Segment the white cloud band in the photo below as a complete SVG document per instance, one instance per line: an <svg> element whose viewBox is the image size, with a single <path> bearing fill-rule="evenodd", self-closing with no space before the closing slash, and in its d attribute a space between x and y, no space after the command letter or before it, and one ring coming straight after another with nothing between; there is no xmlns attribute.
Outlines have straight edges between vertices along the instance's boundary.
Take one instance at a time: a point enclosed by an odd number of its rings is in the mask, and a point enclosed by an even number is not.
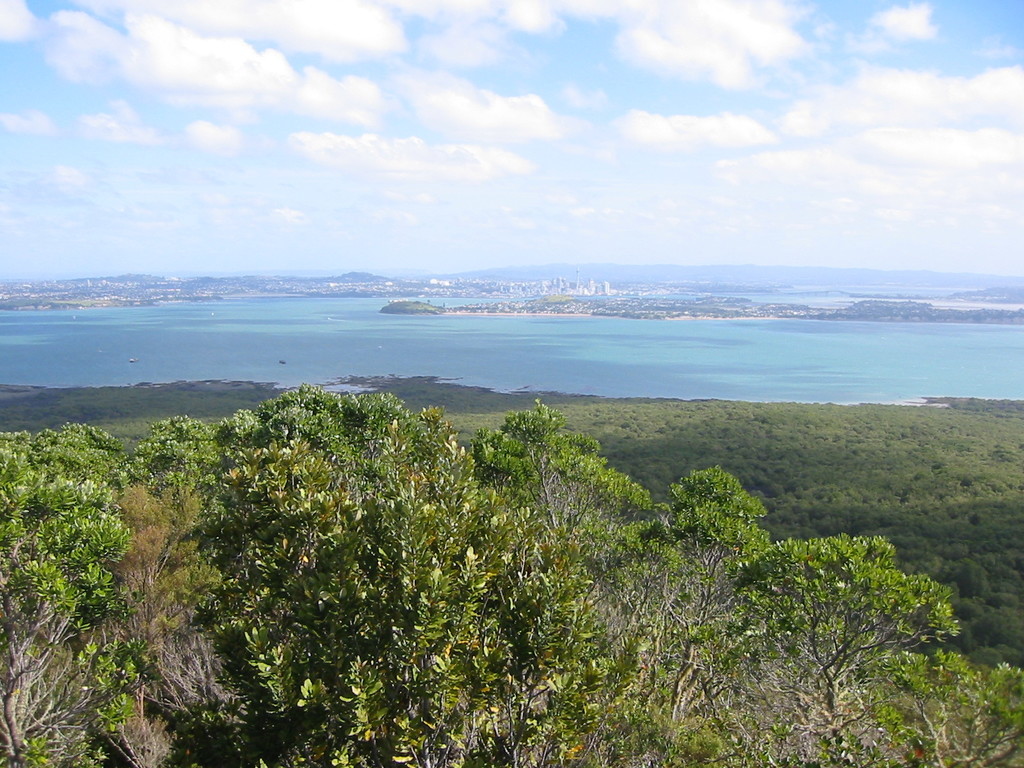
<svg viewBox="0 0 1024 768"><path fill-rule="evenodd" d="M300 132L290 135L289 144L298 153L320 164L352 172L408 179L450 181L482 181L502 176L525 174L533 170L532 164L523 158L505 150L466 144L456 145L429 145L420 138L387 139L374 134L365 134L359 138L329 133Z"/></svg>

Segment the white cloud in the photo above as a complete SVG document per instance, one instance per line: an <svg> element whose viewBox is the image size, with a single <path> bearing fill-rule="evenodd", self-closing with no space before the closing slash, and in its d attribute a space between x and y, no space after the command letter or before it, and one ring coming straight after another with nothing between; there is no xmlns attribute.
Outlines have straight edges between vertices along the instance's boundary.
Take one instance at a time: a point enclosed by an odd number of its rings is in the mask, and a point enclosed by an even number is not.
<svg viewBox="0 0 1024 768"><path fill-rule="evenodd" d="M27 40L35 36L38 26L38 22L26 5L24 0L0 0L0 41L11 42L17 42Z"/></svg>
<svg viewBox="0 0 1024 768"><path fill-rule="evenodd" d="M279 51L272 49L259 51L242 39L202 37L188 29L153 16L129 16L126 21L127 34L123 35L83 13L62 11L52 17L57 32L49 42L48 59L63 76L73 81L102 81L119 77L141 88L161 92L167 100L177 104L196 104L240 111L265 107L373 127L386 107L383 96L375 83L352 75L338 80L311 66L297 73Z"/></svg>
<svg viewBox="0 0 1024 768"><path fill-rule="evenodd" d="M397 202L410 202L422 205L430 205L438 203L437 198L430 194L425 192L415 193L408 193L395 190L387 190L382 193L383 197L389 200Z"/></svg>
<svg viewBox="0 0 1024 768"><path fill-rule="evenodd" d="M448 76L410 75L399 80L400 86L410 101L420 121L430 128L457 139L500 143L558 139L568 134L574 128L574 121L555 114L539 95L531 94L520 96L504 97L487 90L477 88L467 81Z"/></svg>
<svg viewBox="0 0 1024 768"><path fill-rule="evenodd" d="M794 29L804 12L804 4L793 0L583 0L389 0L405 14L427 18L441 28L421 39L421 48L444 63L465 66L493 64L515 49L506 38L509 30L534 34L560 32L569 16L586 20L607 19L620 27L615 44L621 56L637 66L688 79L709 80L728 88L750 87L756 83L755 68L779 66L808 52L810 47Z"/></svg>
<svg viewBox="0 0 1024 768"><path fill-rule="evenodd" d="M729 147L744 147L777 143L775 135L750 117L728 113L704 117L685 115L664 116L633 109L615 123L624 137L633 143L667 151L691 151L704 146Z"/></svg>
<svg viewBox="0 0 1024 768"><path fill-rule="evenodd" d="M185 139L188 145L200 150L214 154L229 156L237 155L244 147L244 137L241 131L233 126L222 126L213 124L207 121L195 121L187 126L185 130Z"/></svg>
<svg viewBox="0 0 1024 768"><path fill-rule="evenodd" d="M130 56L129 42L124 36L85 13L69 11L59 11L50 17L52 29L46 43L46 58L49 64L56 69L61 76L73 82L99 83L109 79L116 74L120 62Z"/></svg>
<svg viewBox="0 0 1024 768"><path fill-rule="evenodd" d="M780 125L785 132L799 136L817 136L838 125L899 125L936 126L944 123L968 121L979 117L1004 119L1024 126L1024 68L1016 66L989 70L974 77L945 77L933 72L876 68L866 69L848 86L822 88L817 98L800 101L782 119Z"/></svg>
<svg viewBox="0 0 1024 768"><path fill-rule="evenodd" d="M379 87L373 82L365 78L349 75L341 79L336 79L315 67L305 67L300 82L291 100L296 111L302 114L345 122L368 127L379 125L381 114L388 108L385 99Z"/></svg>
<svg viewBox="0 0 1024 768"><path fill-rule="evenodd" d="M390 225L413 226L419 224L420 220L416 215L410 212L394 208L377 208L369 211L368 215L373 221L384 224Z"/></svg>
<svg viewBox="0 0 1024 768"><path fill-rule="evenodd" d="M874 15L870 21L870 25L886 37L896 41L927 40L935 38L938 31L930 18L934 8L928 3L911 3L906 6L895 6Z"/></svg>
<svg viewBox="0 0 1024 768"><path fill-rule="evenodd" d="M91 115L84 115L78 118L79 130L82 136L89 139L154 146L163 144L164 140L157 130L144 125L136 112L125 101L111 102L112 114L103 113Z"/></svg>
<svg viewBox="0 0 1024 768"><path fill-rule="evenodd" d="M644 0L631 5L629 11L619 10L624 27L617 40L618 50L625 59L641 67L692 80L708 79L724 88L746 88L755 84L754 66L778 66L807 53L810 47L793 28L802 14L796 6L780 0Z"/></svg>
<svg viewBox="0 0 1024 768"><path fill-rule="evenodd" d="M911 3L906 6L895 6L877 13L870 18L867 30L861 35L848 37L848 43L851 49L859 53L870 54L891 50L894 43L901 43L934 39L938 33L937 27L932 23L931 16L933 9L929 3Z"/></svg>
<svg viewBox="0 0 1024 768"><path fill-rule="evenodd" d="M102 14L118 11L128 14L152 14L174 21L206 34L270 41L288 50L315 53L331 60L345 62L403 52L407 48L403 30L382 3L363 0L205 0L77 0L78 4Z"/></svg>
<svg viewBox="0 0 1024 768"><path fill-rule="evenodd" d="M608 99L607 95L603 90L599 89L592 91L585 91L573 84L569 84L564 87L562 91L562 97L567 105L575 109L582 109L597 110L605 108L608 104Z"/></svg>
<svg viewBox="0 0 1024 768"><path fill-rule="evenodd" d="M890 220L945 221L976 219L978 225L994 221L992 210L1024 209L1024 135L993 129L978 130L885 128L869 130L834 144L810 149L761 152L746 158L721 161L715 166L721 178L749 192L759 187L777 198L780 185L794 190L807 205L824 209L819 201L842 200L847 211L865 210Z"/></svg>
<svg viewBox="0 0 1024 768"><path fill-rule="evenodd" d="M980 56L991 59L1014 59L1024 57L1024 49L1019 48L1004 42L1000 36L992 36L987 38L983 41L982 48L976 53Z"/></svg>
<svg viewBox="0 0 1024 768"><path fill-rule="evenodd" d="M38 135L55 135L57 131L56 127L50 118L45 114L36 110L28 110L20 114L6 113L0 113L0 125L10 133Z"/></svg>
<svg viewBox="0 0 1024 768"><path fill-rule="evenodd" d="M997 129L985 129L974 131L950 129L933 129L921 130L898 128L881 128L868 131L857 139L861 145L880 159L936 169L957 169L972 170L1001 165L1024 165L1024 136Z"/></svg>
<svg viewBox="0 0 1024 768"><path fill-rule="evenodd" d="M539 0L219 0L75 0L78 4L101 14L123 13L128 18L152 14L208 35L270 42L284 50L315 53L334 61L351 61L405 53L407 46L402 20L423 19L426 27L418 42L420 51L449 66L482 66L496 63L519 48L510 42L509 33L554 34L565 28L564 17L610 20L620 27L616 46L623 57L638 66L689 79L708 79L729 89L754 86L756 68L779 66L809 51L809 46L794 27L804 14L804 4L795 0Z"/></svg>
<svg viewBox="0 0 1024 768"><path fill-rule="evenodd" d="M504 150L467 144L455 145L429 145L419 138L389 139L372 134L366 134L358 138L328 133L299 132L289 136L289 143L295 151L318 163L347 171L417 180L482 181L506 175L526 174L533 170L532 164L524 158Z"/></svg>
<svg viewBox="0 0 1024 768"><path fill-rule="evenodd" d="M304 212L294 209L285 207L272 210L272 215L276 218L290 225L299 225L306 224L308 220Z"/></svg>
<svg viewBox="0 0 1024 768"><path fill-rule="evenodd" d="M877 206L904 210L946 208L955 200L954 208L965 206L964 197L968 182L961 174L953 175L922 167L899 167L882 162L872 162L859 158L855 147L841 146L759 153L743 160L719 161L717 169L721 178L751 193L755 188L767 189L774 199L790 196L784 188L795 190L796 200L803 200L809 206L816 206L818 201L836 198L853 200L858 208L866 209Z"/></svg>
<svg viewBox="0 0 1024 768"><path fill-rule="evenodd" d="M506 38L505 31L496 24L479 21L468 21L456 20L438 32L421 36L418 41L418 48L428 56L447 66L464 68L491 65L499 62L506 56L510 48Z"/></svg>
<svg viewBox="0 0 1024 768"><path fill-rule="evenodd" d="M244 100L247 106L250 99L273 98L295 86L296 75L284 56L273 48L259 51L240 38L204 38L187 29L154 16L131 16L126 22L131 44L132 69L128 70L127 61L121 61L122 73L135 80L187 98L193 97L201 101L206 94Z"/></svg>
<svg viewBox="0 0 1024 768"><path fill-rule="evenodd" d="M563 10L572 9L574 3L561 0L386 0L387 5L399 9L404 15L424 18L435 22L460 21L489 18L500 21L504 26L517 31L531 33L542 33L559 29L561 25L559 15Z"/></svg>
<svg viewBox="0 0 1024 768"><path fill-rule="evenodd" d="M60 165L55 166L49 177L49 183L61 192L65 194L75 194L90 186L92 182L89 176L78 169L71 166Z"/></svg>
<svg viewBox="0 0 1024 768"><path fill-rule="evenodd" d="M538 34L562 29L562 22L556 12L555 4L544 0L506 0L503 8L501 17L503 22L516 31Z"/></svg>
<svg viewBox="0 0 1024 768"><path fill-rule="evenodd" d="M425 30L416 41L417 51L428 59L449 67L464 68L494 65L514 54L524 58L530 55L511 38L510 33L542 34L560 32L565 26L560 16L566 3L561 0L385 0L389 6L396 7L405 18L417 18L426 20Z"/></svg>

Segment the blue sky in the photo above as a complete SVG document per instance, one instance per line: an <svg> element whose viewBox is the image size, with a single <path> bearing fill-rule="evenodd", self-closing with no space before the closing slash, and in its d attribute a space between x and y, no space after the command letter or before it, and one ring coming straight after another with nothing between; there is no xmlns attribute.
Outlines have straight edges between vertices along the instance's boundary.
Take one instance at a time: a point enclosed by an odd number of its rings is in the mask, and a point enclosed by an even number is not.
<svg viewBox="0 0 1024 768"><path fill-rule="evenodd" d="M925 2L739 0L0 0L0 279L144 272L162 274L375 270L457 271L487 266L560 262L819 265L1024 274L1024 0Z"/></svg>

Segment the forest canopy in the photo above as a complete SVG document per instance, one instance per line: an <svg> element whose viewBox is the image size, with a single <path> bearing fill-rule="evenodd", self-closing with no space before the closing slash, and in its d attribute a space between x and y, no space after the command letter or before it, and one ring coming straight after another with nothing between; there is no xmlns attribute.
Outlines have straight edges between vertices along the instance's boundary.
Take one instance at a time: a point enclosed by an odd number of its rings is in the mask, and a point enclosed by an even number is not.
<svg viewBox="0 0 1024 768"><path fill-rule="evenodd" d="M465 442L437 408L413 412L390 394L342 395L305 386L211 424L181 415L156 421L131 451L99 428L81 425L0 437L0 645L4 711L0 740L8 765L225 766L823 766L1020 766L1024 744L1024 672L1015 666L977 664L942 644L959 632L949 587L900 567L894 544L876 535L838 535L772 539L764 525L768 509L734 474L714 465L679 473L664 489L650 489L613 467L596 439L568 430L565 415L539 402L476 431Z"/></svg>

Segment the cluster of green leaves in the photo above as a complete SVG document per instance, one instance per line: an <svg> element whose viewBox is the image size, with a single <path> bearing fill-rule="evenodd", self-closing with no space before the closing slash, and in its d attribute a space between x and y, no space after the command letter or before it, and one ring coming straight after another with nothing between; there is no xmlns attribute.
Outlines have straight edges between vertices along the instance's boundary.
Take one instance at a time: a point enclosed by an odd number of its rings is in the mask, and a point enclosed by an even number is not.
<svg viewBox="0 0 1024 768"><path fill-rule="evenodd" d="M118 723L130 705L130 693L137 681L137 646L108 637L102 627L123 613L124 601L116 586L111 565L125 553L130 536L102 479L111 469L112 441L91 428L74 427L61 433L45 432L32 439L26 434L7 435L0 445L0 609L0 698L4 704L0 727L0 749L10 766L93 764L96 735Z"/></svg>
<svg viewBox="0 0 1024 768"><path fill-rule="evenodd" d="M205 606L202 618L224 660L224 679L238 703L216 714L222 744L214 754L219 764L324 765L459 765L526 764L570 750L592 726L608 663L592 639L596 629L585 596L588 585L575 548L529 508L507 505L475 481L470 462L437 411L412 415L391 396L340 397L304 387L223 424L219 433L228 463L223 503L203 526L203 538L222 579Z"/></svg>

